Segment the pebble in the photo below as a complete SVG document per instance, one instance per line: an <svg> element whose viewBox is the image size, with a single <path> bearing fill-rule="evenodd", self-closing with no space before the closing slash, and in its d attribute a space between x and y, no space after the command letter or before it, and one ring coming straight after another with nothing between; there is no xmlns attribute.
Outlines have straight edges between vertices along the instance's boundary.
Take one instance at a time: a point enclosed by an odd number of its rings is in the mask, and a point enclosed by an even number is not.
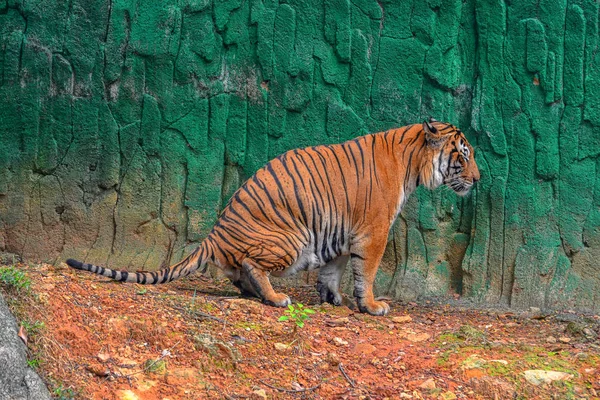
<svg viewBox="0 0 600 400"><path fill-rule="evenodd" d="M391 317L392 322L400 324L403 323L408 323L412 321L412 317L408 315L405 315L401 316Z"/></svg>
<svg viewBox="0 0 600 400"><path fill-rule="evenodd" d="M412 333L407 335L407 340L411 341L412 342L421 342L430 339L431 335L427 333L423 332L424 333Z"/></svg>
<svg viewBox="0 0 600 400"><path fill-rule="evenodd" d="M252 397L256 399L261 399L265 400L267 399L267 395L265 390L263 389L259 389L254 391L253 390L253 395Z"/></svg>
<svg viewBox="0 0 600 400"><path fill-rule="evenodd" d="M291 350L290 346L282 343L274 343L274 349L280 353L286 353L290 351Z"/></svg>
<svg viewBox="0 0 600 400"><path fill-rule="evenodd" d="M596 336L595 332L591 329L589 328L585 328L583 329L583 333L586 337L590 338Z"/></svg>
<svg viewBox="0 0 600 400"><path fill-rule="evenodd" d="M374 346L368 343L359 343L354 346L353 352L360 354L367 354L365 355L371 354L377 350L378 349Z"/></svg>
<svg viewBox="0 0 600 400"><path fill-rule="evenodd" d="M557 341L556 337L550 336L546 338L546 342L552 344L556 343Z"/></svg>
<svg viewBox="0 0 600 400"><path fill-rule="evenodd" d="M526 380L530 383L536 386L553 382L559 380L565 380L572 379L573 375L563 372L555 371L533 370L528 370L523 373Z"/></svg>
<svg viewBox="0 0 600 400"><path fill-rule="evenodd" d="M348 342L338 337L334 337L333 339L333 343L337 346L341 347L343 346L347 346L348 344Z"/></svg>
<svg viewBox="0 0 600 400"><path fill-rule="evenodd" d="M340 318L335 319L325 322L329 325L338 326L343 326L349 323L349 318L347 317L342 317Z"/></svg>
<svg viewBox="0 0 600 400"><path fill-rule="evenodd" d="M431 378L429 378L421 384L420 383L419 388L430 390L435 389L436 387L435 381Z"/></svg>
<svg viewBox="0 0 600 400"><path fill-rule="evenodd" d="M341 362L339 357L336 353L332 352L327 354L327 361L330 365L335 366L339 365L340 363Z"/></svg>
<svg viewBox="0 0 600 400"><path fill-rule="evenodd" d="M558 339L561 343L568 343L572 340L570 338L566 337L563 336Z"/></svg>

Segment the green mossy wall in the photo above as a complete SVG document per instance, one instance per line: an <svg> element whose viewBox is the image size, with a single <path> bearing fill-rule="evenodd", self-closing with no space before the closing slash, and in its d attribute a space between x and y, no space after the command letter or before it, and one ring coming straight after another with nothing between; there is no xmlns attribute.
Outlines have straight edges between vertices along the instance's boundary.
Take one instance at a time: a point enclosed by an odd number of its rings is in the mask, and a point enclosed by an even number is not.
<svg viewBox="0 0 600 400"><path fill-rule="evenodd" d="M590 0L489 1L461 0L327 0L130 1L126 0L0 0L0 249L51 263L75 256L104 265L150 270L178 259L208 233L225 201L244 179L270 159L288 149L308 145L339 142L361 134L421 121L427 115L459 125L475 147L482 178L473 196L461 200L445 188L413 195L392 233L378 282L378 292L406 299L458 292L475 300L521 307L534 306L600 311L600 53L598 49L598 3Z"/></svg>

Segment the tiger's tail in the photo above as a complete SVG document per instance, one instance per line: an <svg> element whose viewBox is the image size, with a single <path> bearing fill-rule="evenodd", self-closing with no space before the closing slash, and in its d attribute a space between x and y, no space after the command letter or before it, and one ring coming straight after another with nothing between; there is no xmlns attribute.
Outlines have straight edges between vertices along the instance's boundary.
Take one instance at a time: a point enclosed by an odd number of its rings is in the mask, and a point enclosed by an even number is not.
<svg viewBox="0 0 600 400"><path fill-rule="evenodd" d="M207 262L210 258L209 249L205 240L191 254L181 261L171 266L167 267L155 272L135 272L119 271L91 264L83 263L73 259L66 260L67 265L75 269L87 271L111 278L117 281L144 284L163 284L189 275L200 269L204 273L207 268Z"/></svg>

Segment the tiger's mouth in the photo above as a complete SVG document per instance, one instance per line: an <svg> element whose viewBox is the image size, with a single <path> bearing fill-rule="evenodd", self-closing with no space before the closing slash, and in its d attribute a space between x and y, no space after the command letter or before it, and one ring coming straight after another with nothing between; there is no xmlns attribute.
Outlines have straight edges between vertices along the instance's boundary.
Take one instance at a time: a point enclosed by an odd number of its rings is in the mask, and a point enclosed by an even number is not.
<svg viewBox="0 0 600 400"><path fill-rule="evenodd" d="M462 180L454 180L456 181L452 181L447 184L454 192L460 196L466 196L470 191L474 183L470 183Z"/></svg>

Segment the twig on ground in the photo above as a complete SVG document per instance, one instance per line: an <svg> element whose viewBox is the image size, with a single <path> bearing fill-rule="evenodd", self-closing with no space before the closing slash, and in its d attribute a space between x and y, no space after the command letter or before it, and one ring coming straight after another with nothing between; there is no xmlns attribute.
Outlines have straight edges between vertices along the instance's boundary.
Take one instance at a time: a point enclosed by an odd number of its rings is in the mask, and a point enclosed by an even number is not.
<svg viewBox="0 0 600 400"><path fill-rule="evenodd" d="M275 386L272 385L262 380L258 380L262 383L272 389L283 392L292 393L299 393L311 391L315 390L321 386L321 383L320 383L313 387L308 388L296 389L287 389Z"/></svg>
<svg viewBox="0 0 600 400"><path fill-rule="evenodd" d="M345 371L341 362L338 366L338 367L340 371L343 375L349 384L354 388L355 386L355 384L353 380L349 378L349 377Z"/></svg>

